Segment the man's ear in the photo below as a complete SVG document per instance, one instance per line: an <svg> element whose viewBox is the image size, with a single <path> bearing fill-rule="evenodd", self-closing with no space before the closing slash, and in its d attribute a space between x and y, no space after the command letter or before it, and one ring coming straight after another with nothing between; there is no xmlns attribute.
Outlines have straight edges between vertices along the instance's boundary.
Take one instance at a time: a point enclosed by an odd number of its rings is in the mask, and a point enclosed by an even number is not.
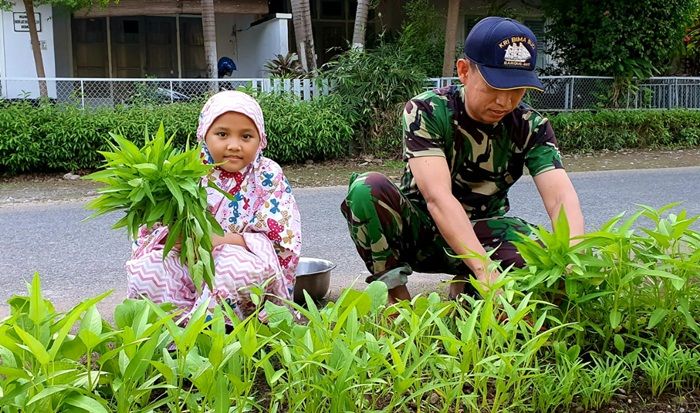
<svg viewBox="0 0 700 413"><path fill-rule="evenodd" d="M467 59L463 58L457 60L456 64L458 77L463 84L465 83L468 77L470 68L470 63Z"/></svg>

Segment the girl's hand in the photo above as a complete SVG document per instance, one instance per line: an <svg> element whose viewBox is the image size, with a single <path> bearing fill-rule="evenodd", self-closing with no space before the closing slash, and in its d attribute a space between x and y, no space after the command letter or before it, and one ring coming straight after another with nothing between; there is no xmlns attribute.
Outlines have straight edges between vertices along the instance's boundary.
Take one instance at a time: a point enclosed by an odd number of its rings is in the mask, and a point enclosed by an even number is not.
<svg viewBox="0 0 700 413"><path fill-rule="evenodd" d="M247 246L244 239L242 235L237 233L230 232L223 235L225 236L212 235L212 246L215 247L225 244L237 245L247 249Z"/></svg>

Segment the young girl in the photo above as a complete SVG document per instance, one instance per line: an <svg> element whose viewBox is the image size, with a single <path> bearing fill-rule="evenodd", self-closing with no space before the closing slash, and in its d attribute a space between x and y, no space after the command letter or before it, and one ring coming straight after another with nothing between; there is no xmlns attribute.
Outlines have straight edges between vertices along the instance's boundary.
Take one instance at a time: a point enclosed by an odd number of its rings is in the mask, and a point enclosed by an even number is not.
<svg viewBox="0 0 700 413"><path fill-rule="evenodd" d="M134 298L145 297L157 303L170 302L184 311L183 320L210 297L210 308L225 300L241 319L255 311L247 288L254 284L264 285L269 299L279 302L278 298L291 299L295 280L295 272L301 247L300 216L288 182L278 164L261 154L267 144L262 111L256 100L244 93L236 91L225 91L212 96L205 104L200 114L197 137L202 144L202 159L204 163L219 164L205 180L212 178L219 187L233 196L232 200L215 190L207 187L209 209L224 230L224 237L212 235L215 272L213 291L203 286L202 295L198 294L185 266L180 261L176 248L163 260L162 252L168 228L141 229L131 258L126 265L128 276L128 296Z"/></svg>

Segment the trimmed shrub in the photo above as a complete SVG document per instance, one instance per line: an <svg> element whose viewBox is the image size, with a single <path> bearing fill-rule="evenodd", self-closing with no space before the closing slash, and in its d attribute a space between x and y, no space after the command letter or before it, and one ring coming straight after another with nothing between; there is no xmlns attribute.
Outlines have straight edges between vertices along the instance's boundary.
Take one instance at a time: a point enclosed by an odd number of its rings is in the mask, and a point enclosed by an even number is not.
<svg viewBox="0 0 700 413"><path fill-rule="evenodd" d="M267 156L279 162L286 163L300 162L308 159L319 160L334 159L348 154L353 133L353 127L341 100L336 96L327 96L315 99L309 102L303 102L291 94L277 93L279 94L261 94L257 96L264 113L268 138Z"/></svg>
<svg viewBox="0 0 700 413"><path fill-rule="evenodd" d="M680 148L691 147L700 145L700 112L696 111L678 109L676 110L647 110L584 112L564 113L550 117L561 150L568 152L587 152L603 150L618 150L628 148Z"/></svg>
<svg viewBox="0 0 700 413"><path fill-rule="evenodd" d="M83 110L67 105L42 104L36 107L28 103L14 103L4 106L0 112L0 173L12 175L27 172L40 172L94 169L101 165L101 158L97 151L106 148L106 140L110 131L118 131L138 144L142 144L145 131L154 132L162 121L167 135L175 135L175 143L183 146L187 139L194 140L201 102L160 105L149 105ZM348 153L352 131L351 125L345 117L337 99L325 98L306 103L287 95L272 95L262 94L258 96L266 118L269 141L266 155L281 163L299 162L308 159L321 160L339 157Z"/></svg>

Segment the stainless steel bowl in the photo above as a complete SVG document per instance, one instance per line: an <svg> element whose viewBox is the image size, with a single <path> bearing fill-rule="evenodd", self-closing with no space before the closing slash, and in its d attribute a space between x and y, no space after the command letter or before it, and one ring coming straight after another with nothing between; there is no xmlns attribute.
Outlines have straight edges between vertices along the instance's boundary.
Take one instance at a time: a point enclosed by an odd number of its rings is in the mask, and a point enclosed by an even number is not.
<svg viewBox="0 0 700 413"><path fill-rule="evenodd" d="M296 281L294 291L294 301L298 303L305 303L303 291L305 291L315 300L320 300L325 297L329 289L331 272L336 266L333 262L327 260L307 257L301 257L296 270Z"/></svg>

